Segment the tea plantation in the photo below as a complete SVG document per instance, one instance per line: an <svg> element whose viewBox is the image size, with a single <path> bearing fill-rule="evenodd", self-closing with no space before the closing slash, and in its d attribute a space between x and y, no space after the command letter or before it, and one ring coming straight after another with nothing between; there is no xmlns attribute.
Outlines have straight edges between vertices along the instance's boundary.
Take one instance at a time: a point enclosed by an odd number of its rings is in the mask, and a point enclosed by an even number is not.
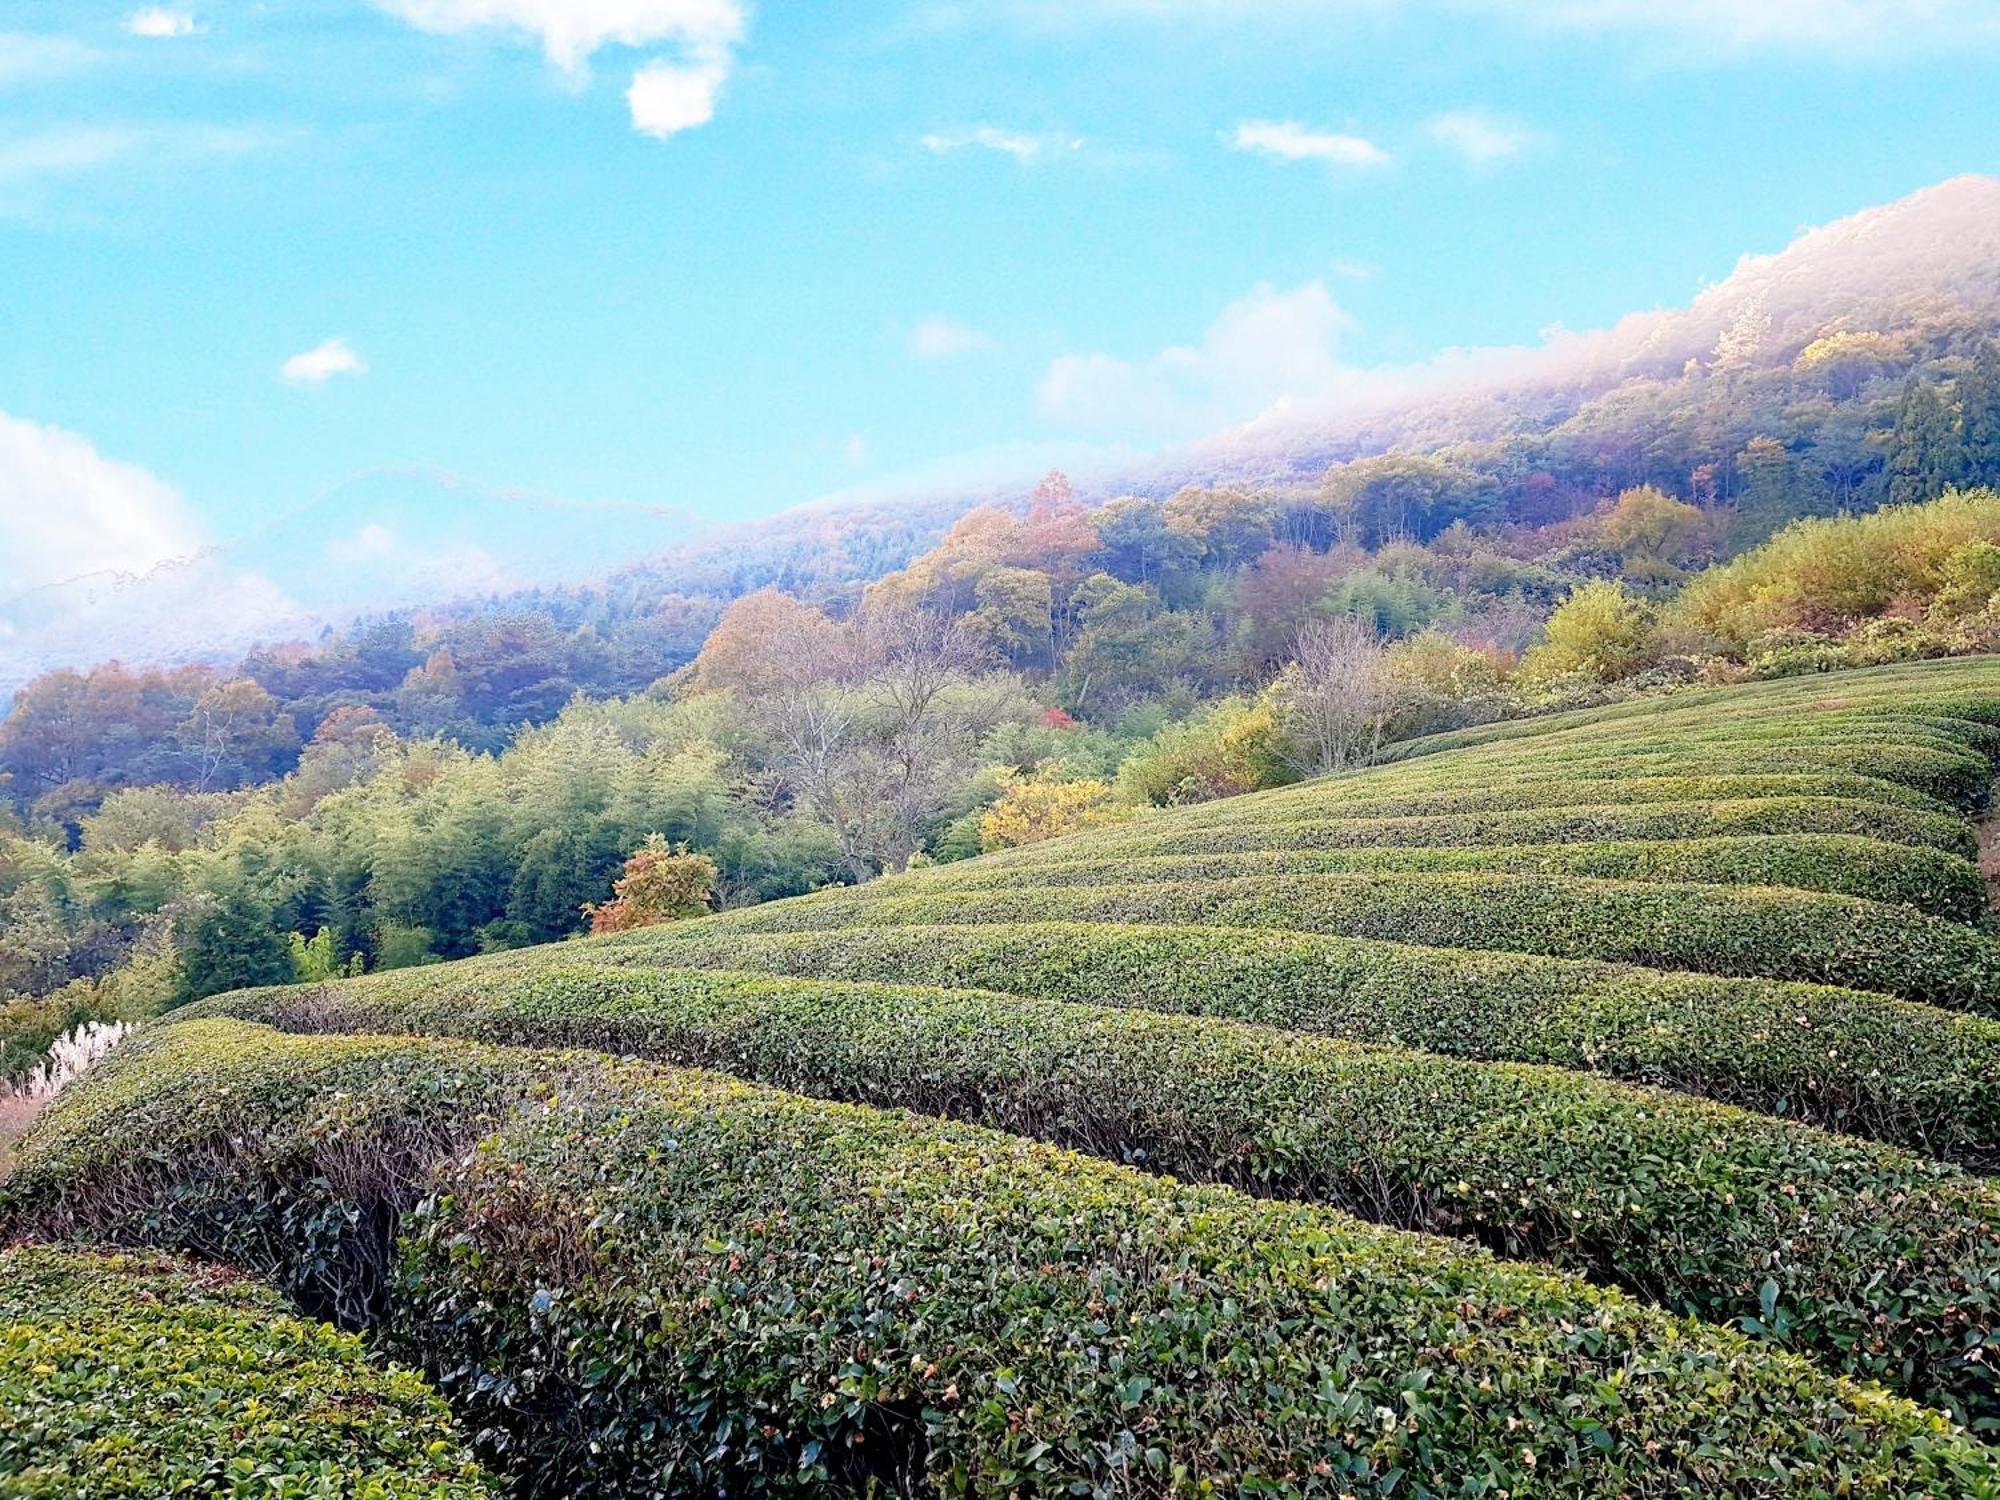
<svg viewBox="0 0 2000 1500"><path fill-rule="evenodd" d="M146 1029L44 1115L0 1197L12 1237L143 1247L241 1268L429 1379L499 1483L530 1497L707 1495L2000 1496L2000 950L1976 853L2000 749L2000 661L1968 660L1791 679L1487 727L1399 746L1371 769L720 916L448 965L213 998ZM157 1402L200 1443L226 1402L276 1403L218 1352L239 1292L167 1263L25 1249L0 1260L0 1293L25 1332L7 1346L0 1454L147 1453L135 1416ZM242 1347L270 1348L301 1467L337 1436L319 1487L189 1493L483 1494L437 1404L406 1374L356 1362L352 1337L267 1310ZM143 1272L147 1302L116 1289Z"/></svg>

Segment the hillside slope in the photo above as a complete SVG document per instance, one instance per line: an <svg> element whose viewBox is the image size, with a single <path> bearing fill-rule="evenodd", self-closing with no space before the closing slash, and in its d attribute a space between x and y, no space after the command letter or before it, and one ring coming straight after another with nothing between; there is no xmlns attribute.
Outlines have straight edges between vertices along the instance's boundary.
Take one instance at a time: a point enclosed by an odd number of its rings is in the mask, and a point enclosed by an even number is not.
<svg viewBox="0 0 2000 1500"><path fill-rule="evenodd" d="M2000 753L2000 661L1978 658L1708 691L1436 738L1388 765L855 887L633 933L340 982L222 996L184 1012L55 1108L28 1143L5 1209L15 1227L163 1243L241 1258L306 1298L384 1323L534 1494L832 1485L909 1493L1183 1491L1202 1481L1292 1493L1449 1493L1470 1472L1516 1494L1978 1494L2000 1475L1994 1452L1948 1424L2000 1421L1993 1332L2000 1313L2000 1133L2000 965L1971 854ZM106 1144L159 1141L139 1162Z"/></svg>

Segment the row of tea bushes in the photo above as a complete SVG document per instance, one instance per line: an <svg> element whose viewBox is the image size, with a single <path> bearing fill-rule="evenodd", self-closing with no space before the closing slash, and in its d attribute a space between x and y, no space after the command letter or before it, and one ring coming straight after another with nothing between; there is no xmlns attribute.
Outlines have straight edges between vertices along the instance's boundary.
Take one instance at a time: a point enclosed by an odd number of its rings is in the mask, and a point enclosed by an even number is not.
<svg viewBox="0 0 2000 1500"><path fill-rule="evenodd" d="M1962 922L1975 922L1986 907L1986 885L1975 865L1954 855L1848 835L1793 834L1650 841L1568 842L1472 847L1375 847L1106 857L1078 852L1062 859L1054 849L1032 868L1036 887L1114 883L1192 883L1253 877L1354 873L1496 872L1560 874L1651 882L1778 886L1840 894L1898 904ZM1023 883L1020 869L979 863L942 870L919 881L883 882L869 887L882 892L1004 889Z"/></svg>
<svg viewBox="0 0 2000 1500"><path fill-rule="evenodd" d="M1819 1372L1800 1359L1559 1275L1499 1262L1453 1243L1373 1228L1336 1213L1177 1184L986 1130L831 1104L646 1065L402 1038L290 1038L231 1022L168 1027L107 1066L110 1076L51 1109L4 1194L16 1226L49 1220L196 1246L261 1244L274 1261L313 1255L313 1225L355 1179L394 1186L401 1224L379 1223L350 1201L348 1222L402 1230L400 1267L385 1283L390 1341L421 1356L530 1495L798 1492L995 1494L1198 1493L1625 1495L1665 1493L1971 1495L2000 1487L2000 1458L1912 1404ZM522 1099L495 1131L418 1163L438 1095L432 1073ZM157 1149L107 1162L104 1125Z"/></svg>
<svg viewBox="0 0 2000 1500"><path fill-rule="evenodd" d="M909 885L848 888L735 912L713 920L714 928L745 932L824 930L858 925L1070 921L1260 928L1620 962L1722 975L1839 983L1980 1014L2000 1011L2000 943L1969 926L1851 897L1771 888L1680 885L1530 875L1405 873L1388 882L1360 874L1234 879L1191 884L1036 888L1031 877L1003 890L965 891Z"/></svg>
<svg viewBox="0 0 2000 1500"><path fill-rule="evenodd" d="M1521 811L1342 819L1250 820L1229 826L1182 828L1178 817L1146 820L1133 825L981 857L977 868L1022 871L1053 859L1297 849L1390 847L1470 848L1549 843L1672 841L1713 837L1844 835L1936 851L1969 861L1977 848L1972 828L1962 818L1920 810L1828 798L1758 798L1656 805L1585 804Z"/></svg>
<svg viewBox="0 0 2000 1500"><path fill-rule="evenodd" d="M569 967L551 964L506 975L415 970L314 988L259 991L207 1003L198 1013L320 1029L418 1033L533 1046L582 1046L704 1068L825 1098L907 1107L983 1124L1185 1177L1345 1208L1371 1220L1476 1238L1502 1252L1583 1272L1714 1322L1742 1325L1975 1422L2000 1417L2000 1185L1879 1146L1717 1105L1557 1070L1380 1050L1231 1022L968 992L705 972Z"/></svg>
<svg viewBox="0 0 2000 1500"><path fill-rule="evenodd" d="M1474 748L1509 749L1514 742L1560 734L1580 740L1594 736L1609 740L1629 735L1641 724L1672 728L1741 724L1782 716L1807 721L1820 717L1875 715L1894 721L1913 716L2000 726L2000 701L1990 657L1896 664L1826 676L1804 676L1759 683L1690 690L1664 698L1637 699L1542 717L1502 722L1442 733L1389 746L1382 757L1391 762L1414 760L1451 750Z"/></svg>
<svg viewBox="0 0 2000 1500"><path fill-rule="evenodd" d="M96 1253L72 1248L18 1246L0 1250L0 1494L15 1500L155 1500L168 1496L369 1500L477 1500L495 1493L472 1460L442 1402L414 1373L369 1365L358 1338L292 1315L277 1295L218 1267L184 1264L153 1254Z"/></svg>
<svg viewBox="0 0 2000 1500"><path fill-rule="evenodd" d="M566 957L638 967L736 968L794 976L888 981L1245 1020L1313 1034L1476 1059L1538 1062L1648 1083L1875 1138L1988 1171L2000 1169L2000 1022L1834 987L1670 973L1589 962L1235 929L1054 923L908 926L755 935L699 923L599 939L568 950ZM520 953L476 961L458 971L495 979L548 960Z"/></svg>

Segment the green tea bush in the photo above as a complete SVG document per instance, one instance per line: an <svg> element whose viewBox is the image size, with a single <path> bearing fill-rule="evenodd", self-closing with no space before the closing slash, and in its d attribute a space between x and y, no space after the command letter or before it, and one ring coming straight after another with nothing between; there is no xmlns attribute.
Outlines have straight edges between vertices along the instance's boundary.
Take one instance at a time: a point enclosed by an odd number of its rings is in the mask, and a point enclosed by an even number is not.
<svg viewBox="0 0 2000 1500"><path fill-rule="evenodd" d="M1666 973L1591 962L1258 931L1045 923L887 927L754 936L700 924L657 937L596 941L570 950L575 958L640 967L702 966L814 977L893 981L1254 1021L1291 1030L1467 1058L1548 1063L1661 1086L1890 1142L1987 1171L2000 1170L2000 1022L1862 992L1805 984ZM494 978L550 962L546 955L502 955L462 971Z"/></svg>
<svg viewBox="0 0 2000 1500"><path fill-rule="evenodd" d="M1708 973L1839 983L1989 1015L2000 1008L2000 945L1973 928L1892 906L1842 896L1771 888L1657 884L1550 876L1406 873L1386 882L1363 874L1234 879L1187 886L1106 885L918 894L847 889L746 909L715 920L742 933L949 922L1089 921L1282 929L1322 934L1616 961Z"/></svg>
<svg viewBox="0 0 2000 1500"><path fill-rule="evenodd" d="M19 1246L0 1250L0 1496L54 1500L146 1500L171 1495L332 1500L472 1500L492 1494L438 1396L408 1371L373 1367L354 1336L291 1315L277 1295L221 1268L180 1263L155 1255L96 1253L70 1248Z"/></svg>
<svg viewBox="0 0 2000 1500"><path fill-rule="evenodd" d="M691 971L641 971L552 966L505 976L448 973L246 994L206 1010L286 1026L421 1033L536 1046L582 1046L702 1067L824 1098L907 1107L991 1126L1181 1176L1341 1207L1371 1220L1477 1238L1505 1254L1542 1260L1609 1281L1710 1321L1738 1324L1972 1420L2000 1417L2000 1301L2000 1185L1896 1151L1721 1106L1552 1069L1380 1050L1232 1022L966 992Z"/></svg>
<svg viewBox="0 0 2000 1500"><path fill-rule="evenodd" d="M1801 1359L1561 1275L1508 1264L1456 1243L1370 1227L1338 1213L1165 1181L992 1131L822 1102L651 1066L408 1039L287 1038L241 1025L202 1020L139 1042L107 1079L120 1135L167 1148L118 1170L89 1169L105 1107L57 1102L7 1192L16 1222L110 1198L123 1231L174 1241L243 1237L223 1217L287 1220L295 1188L319 1205L328 1162L393 1158L432 1108L423 1070L485 1075L494 1095L539 1074L543 1085L470 1149L451 1150L406 1186L401 1259L388 1304L388 1342L417 1353L531 1496L781 1492L1003 1494L1230 1493L1603 1495L1846 1493L1881 1495L1993 1494L2000 1458L1911 1403L1818 1372ZM305 1253L275 1232L263 1241L275 1256ZM190 1115L195 1083L213 1102Z"/></svg>
<svg viewBox="0 0 2000 1500"><path fill-rule="evenodd" d="M1092 834L981 857L977 869L1016 869L1060 857L1292 848L1421 847L1443 848L1753 836L1844 834L1939 851L1969 860L1977 850L1973 830L1962 818L1847 799L1782 797L1633 805L1586 802L1534 810L1375 817L1244 818L1229 823L1184 827L1178 817L1148 820L1110 834ZM1607 795L1595 784L1580 784L1584 798Z"/></svg>
<svg viewBox="0 0 2000 1500"><path fill-rule="evenodd" d="M1790 746L1731 745L1727 740L1702 745L1588 748L1580 746L1536 756L1535 766L1587 773L1599 769L1625 776L1735 772L1773 774L1849 773L1899 783L1943 802L1966 808L1978 806L1991 788L1992 764L1985 756L1968 751L1911 744L1816 744L1810 741Z"/></svg>
<svg viewBox="0 0 2000 1500"><path fill-rule="evenodd" d="M1557 843L1462 848L1396 847L1103 857L1074 852L1060 859L1055 850L1027 868L973 864L938 872L919 880L881 882L869 888L879 892L1004 889L1030 880L1037 888L1117 882L1157 884L1282 875L1473 871L1562 874L1655 882L1779 886L1843 894L1904 905L1959 921L1976 921L1986 908L1987 886L1974 864L1953 855L1850 835L1772 835L1681 840Z"/></svg>
<svg viewBox="0 0 2000 1500"><path fill-rule="evenodd" d="M1424 765L1422 780L1395 777L1387 771L1310 783L1305 787L1175 811L1173 822L1186 826L1362 817L1411 816L1510 811L1598 804L1608 799L1625 806L1770 798L1833 798L1911 808L1949 815L1956 811L1948 804L1895 782L1844 774L1716 774L1620 775L1596 768L1554 770L1531 767L1479 777L1475 786L1450 786L1432 765Z"/></svg>

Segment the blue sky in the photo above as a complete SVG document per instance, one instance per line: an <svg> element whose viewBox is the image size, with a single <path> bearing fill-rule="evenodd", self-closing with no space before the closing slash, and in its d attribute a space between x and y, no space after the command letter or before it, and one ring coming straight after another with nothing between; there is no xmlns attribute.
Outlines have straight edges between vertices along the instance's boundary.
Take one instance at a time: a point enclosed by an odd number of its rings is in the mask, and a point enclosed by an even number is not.
<svg viewBox="0 0 2000 1500"><path fill-rule="evenodd" d="M134 567L194 540L226 538L384 465L429 464L493 485L739 518L838 491L991 471L1102 448L1150 449L1250 416L1277 397L1327 389L1353 368L1418 360L1454 345L1516 344L1685 298L1747 251L1954 174L1998 167L2000 21L1978 0L850 0L178 0L163 6L0 0L0 553L0 584L17 587L104 562Z"/></svg>

